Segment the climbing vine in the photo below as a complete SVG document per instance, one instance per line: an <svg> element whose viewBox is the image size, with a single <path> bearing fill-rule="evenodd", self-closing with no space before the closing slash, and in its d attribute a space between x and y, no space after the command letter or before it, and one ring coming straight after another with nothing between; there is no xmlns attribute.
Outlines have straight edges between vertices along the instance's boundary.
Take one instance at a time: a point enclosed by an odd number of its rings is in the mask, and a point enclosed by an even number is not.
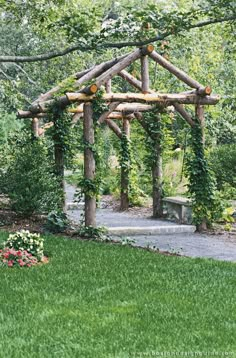
<svg viewBox="0 0 236 358"><path fill-rule="evenodd" d="M138 164L135 158L135 153L132 141L127 136L123 131L120 143L118 159L120 166L123 170L124 174L125 174L128 181L128 196L130 205L142 205L141 197L145 195L139 186L137 174L138 170Z"/></svg>
<svg viewBox="0 0 236 358"><path fill-rule="evenodd" d="M77 199L79 202L85 194L86 195L91 198L95 197L97 201L99 200L100 190L102 180L101 173L101 157L99 149L99 131L100 129L97 121L101 114L108 109L108 107L102 97L104 92L100 89L96 94L96 98L92 101L93 111L94 133L95 140L93 144L89 143L83 137L83 144L81 149L84 151L87 147L92 152L95 160L96 170L95 178L93 179L84 178L84 176L80 176L78 183L78 189L76 193Z"/></svg>
<svg viewBox="0 0 236 358"><path fill-rule="evenodd" d="M147 112L143 113L142 122L143 120L146 130L146 144L147 152L145 160L147 170L149 171L151 166L152 170L156 167L159 160L163 161L164 163L167 162L170 157L171 150L174 143L174 140L172 132L172 119L171 114L165 112L159 106L155 106L153 109ZM167 185L163 179L153 178L154 182L153 184L157 189L161 191L163 198L166 194ZM159 164L162 165L162 163Z"/></svg>
<svg viewBox="0 0 236 358"><path fill-rule="evenodd" d="M71 126L71 115L60 106L59 102L55 99L53 104L48 108L47 122L53 122L53 126L50 127L46 132L47 135L53 139L54 144L60 147L63 153L65 161L66 161L67 165L70 165L73 158L78 148L78 135L77 126Z"/></svg>
<svg viewBox="0 0 236 358"><path fill-rule="evenodd" d="M187 154L185 169L185 173L189 180L188 187L189 194L192 200L193 213L194 223L198 226L204 223L208 226L219 217L220 217L223 209L223 207L219 199L217 198L216 183L214 175L207 161L202 135L202 129L199 123L197 121L191 129L191 135L190 142L191 152Z"/></svg>

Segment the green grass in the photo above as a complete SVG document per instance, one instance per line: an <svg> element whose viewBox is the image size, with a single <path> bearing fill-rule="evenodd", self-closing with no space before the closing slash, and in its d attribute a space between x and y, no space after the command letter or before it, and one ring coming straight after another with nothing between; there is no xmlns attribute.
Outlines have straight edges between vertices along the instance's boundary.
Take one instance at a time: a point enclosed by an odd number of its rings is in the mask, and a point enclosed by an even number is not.
<svg viewBox="0 0 236 358"><path fill-rule="evenodd" d="M29 269L0 269L1 282L0 287L0 357L20 358L75 357L97 358L108 357L122 358L129 357L152 357L154 352L174 351L181 352L209 352L214 350L220 352L235 352L229 357L236 357L236 342L235 338L236 322L236 265L210 260L192 259L161 255L138 249L116 245L74 240L50 236L46 238L46 248L51 254L50 263ZM1 241L7 235L0 233Z"/></svg>

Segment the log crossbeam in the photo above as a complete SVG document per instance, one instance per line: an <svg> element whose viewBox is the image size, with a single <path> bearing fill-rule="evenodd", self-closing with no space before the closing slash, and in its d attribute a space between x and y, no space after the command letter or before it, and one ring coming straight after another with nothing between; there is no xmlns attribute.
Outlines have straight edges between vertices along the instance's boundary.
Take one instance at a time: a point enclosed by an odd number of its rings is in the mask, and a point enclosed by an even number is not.
<svg viewBox="0 0 236 358"><path fill-rule="evenodd" d="M217 104L220 99L219 95L214 95L203 97L199 96L194 93L181 93L177 94L157 93L149 93L145 94L139 93L106 93L102 96L104 100L110 102L127 102L127 103L131 102L152 103L158 103L162 104L166 106L170 105L174 103L186 104L213 105ZM77 102L83 102L92 101L96 96L89 96L82 93L66 93L66 97L70 103Z"/></svg>

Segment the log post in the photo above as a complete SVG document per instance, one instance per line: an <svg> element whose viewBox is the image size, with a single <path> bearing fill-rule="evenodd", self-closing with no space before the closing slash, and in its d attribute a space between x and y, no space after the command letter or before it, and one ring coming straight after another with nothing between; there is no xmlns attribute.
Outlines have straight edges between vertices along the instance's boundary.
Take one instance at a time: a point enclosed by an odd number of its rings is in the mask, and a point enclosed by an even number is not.
<svg viewBox="0 0 236 358"><path fill-rule="evenodd" d="M128 165L122 166L122 162L121 165L121 187L120 206L120 210L123 211L128 210L129 206L129 167L128 169L129 164L130 163L125 163L128 164ZM123 136L124 134L127 138L128 141L130 137L130 124L128 119L124 117L123 122Z"/></svg>
<svg viewBox="0 0 236 358"><path fill-rule="evenodd" d="M196 117L197 118L202 130L202 139L204 145L205 142L205 135L204 131L205 123L204 110L204 106L202 105L196 105L195 109L195 113Z"/></svg>
<svg viewBox="0 0 236 358"><path fill-rule="evenodd" d="M201 127L202 143L204 148L205 141L205 137L204 128L205 124L204 111L204 106L198 105L196 105L195 108L195 114L198 121ZM199 232L206 231L207 229L207 220L205 219L203 219L201 223L201 224L198 225L197 229Z"/></svg>
<svg viewBox="0 0 236 358"><path fill-rule="evenodd" d="M94 135L93 114L92 105L90 102L84 104L84 112L83 127L84 141L90 145L94 145ZM93 151L89 147L85 145L84 150L84 178L90 180L94 180L95 176L95 160ZM91 197L85 193L85 226L91 226L96 227L96 197Z"/></svg>
<svg viewBox="0 0 236 358"><path fill-rule="evenodd" d="M32 121L32 131L35 138L38 138L39 136L39 125L38 118L33 118Z"/></svg>
<svg viewBox="0 0 236 358"><path fill-rule="evenodd" d="M58 179L60 187L62 190L62 196L61 205L60 205L62 210L65 211L65 189L64 170L64 151L62 145L57 142L56 138L54 138L54 148L55 168L55 173Z"/></svg>
<svg viewBox="0 0 236 358"><path fill-rule="evenodd" d="M141 59L141 70L142 88L142 93L147 94L145 93L149 93L149 71L148 56L142 56Z"/></svg>
<svg viewBox="0 0 236 358"><path fill-rule="evenodd" d="M153 134L150 130L149 126L142 118L142 114L137 112L135 115L139 123L150 137L154 144L154 156L151 171L152 169L152 186L153 208L153 217L156 218L163 216L162 193L163 178L162 163L161 137L161 134ZM155 120L160 121L159 116Z"/></svg>
<svg viewBox="0 0 236 358"><path fill-rule="evenodd" d="M106 93L111 93L112 91L112 82L110 78L105 84Z"/></svg>
<svg viewBox="0 0 236 358"><path fill-rule="evenodd" d="M152 169L152 178L153 194L152 192L153 200L153 217L155 218L159 218L163 216L163 210L162 197L163 187L162 189L163 183L163 179L162 160L161 137L161 133L157 133L159 134L155 134L153 139L154 141L154 155ZM160 120L161 120L160 116L157 116L156 119L160 126Z"/></svg>
<svg viewBox="0 0 236 358"><path fill-rule="evenodd" d="M153 196L153 217L155 218L159 218L163 216L162 194L163 175L162 168L162 155L160 141L160 134L156 140L154 148L155 154L155 160L152 166L152 174Z"/></svg>

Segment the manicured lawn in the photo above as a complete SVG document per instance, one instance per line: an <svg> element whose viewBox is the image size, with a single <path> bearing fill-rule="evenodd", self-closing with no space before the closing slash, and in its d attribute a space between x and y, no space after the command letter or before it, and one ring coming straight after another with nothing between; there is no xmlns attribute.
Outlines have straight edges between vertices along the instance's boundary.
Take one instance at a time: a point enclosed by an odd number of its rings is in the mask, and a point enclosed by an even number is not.
<svg viewBox="0 0 236 358"><path fill-rule="evenodd" d="M50 263L29 269L0 269L1 282L0 287L0 357L21 358L69 357L93 358L112 357L116 358L135 357L152 357L154 352L174 351L179 352L209 352L213 351L224 352L234 352L230 357L236 357L236 264L205 260L163 256L142 250L116 245L82 241L50 236L46 238L45 248L51 253ZM2 241L7 235L0 233Z"/></svg>

